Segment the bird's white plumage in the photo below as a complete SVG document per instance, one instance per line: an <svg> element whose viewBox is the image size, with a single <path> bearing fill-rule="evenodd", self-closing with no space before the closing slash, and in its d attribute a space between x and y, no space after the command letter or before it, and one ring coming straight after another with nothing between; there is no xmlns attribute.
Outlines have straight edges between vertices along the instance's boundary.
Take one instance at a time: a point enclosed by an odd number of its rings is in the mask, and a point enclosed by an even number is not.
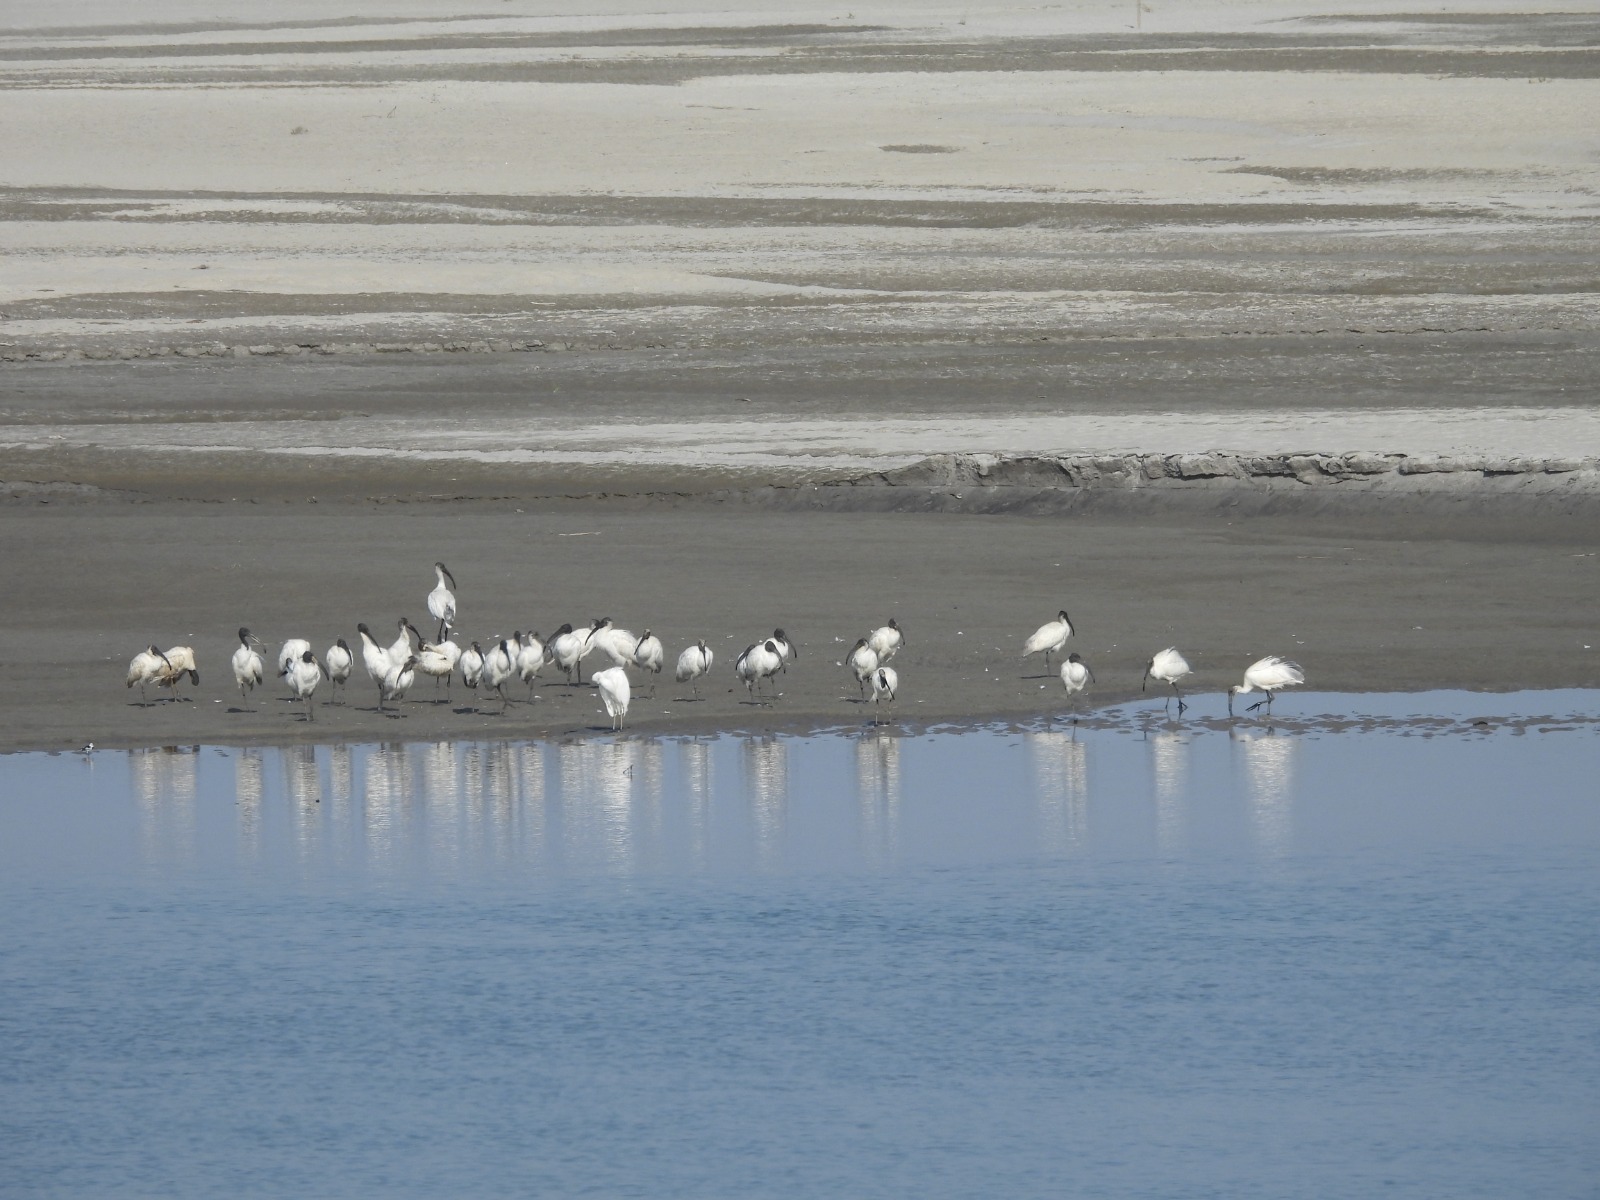
<svg viewBox="0 0 1600 1200"><path fill-rule="evenodd" d="M603 618L589 633L590 648L601 652L616 666L627 666L633 663L633 652L640 639L630 631L614 625L609 618Z"/></svg>
<svg viewBox="0 0 1600 1200"><path fill-rule="evenodd" d="M148 699L145 689L149 684L159 682L163 673L170 667L161 650L154 644L134 656L130 661L126 684L130 688L136 686L140 687L142 701Z"/></svg>
<svg viewBox="0 0 1600 1200"><path fill-rule="evenodd" d="M255 647L256 640L245 627L239 630L240 646L234 651L230 663L234 678L243 698L247 698L250 691L264 681L264 662Z"/></svg>
<svg viewBox="0 0 1600 1200"><path fill-rule="evenodd" d="M897 697L899 686L897 673L893 667L880 666L871 673L870 680L873 689L874 715L875 724L879 719L879 705L885 701L893 702Z"/></svg>
<svg viewBox="0 0 1600 1200"><path fill-rule="evenodd" d="M312 699L324 670L309 647L296 659L285 665L282 674L295 698L306 702L306 720L314 720L314 704Z"/></svg>
<svg viewBox="0 0 1600 1200"><path fill-rule="evenodd" d="M458 666L463 683L470 689L476 689L482 679L485 663L485 656L478 642L474 641L459 655Z"/></svg>
<svg viewBox="0 0 1600 1200"><path fill-rule="evenodd" d="M1269 708L1276 691L1304 683L1304 670L1296 663L1278 656L1269 655L1258 660L1246 668L1241 684L1229 688L1229 710L1231 715L1233 696L1259 690L1266 694L1264 702Z"/></svg>
<svg viewBox="0 0 1600 1200"><path fill-rule="evenodd" d="M869 643L869 638L860 638L846 657L845 664L853 673L856 678L863 697L869 680L872 674L881 664L881 659Z"/></svg>
<svg viewBox="0 0 1600 1200"><path fill-rule="evenodd" d="M1048 667L1050 654L1061 652L1067 641L1075 633L1067 611L1061 610L1055 619L1039 627L1025 642L1022 652L1022 657L1027 657L1043 651Z"/></svg>
<svg viewBox="0 0 1600 1200"><path fill-rule="evenodd" d="M392 664L382 684L383 700L402 701L414 681L418 658L409 654L403 662Z"/></svg>
<svg viewBox="0 0 1600 1200"><path fill-rule="evenodd" d="M441 642L455 623L457 610L456 599L450 588L456 585L448 570L442 562L435 562L434 567L437 581L435 587L427 596L428 611L439 624L438 638Z"/></svg>
<svg viewBox="0 0 1600 1200"><path fill-rule="evenodd" d="M676 666L675 677L677 682L692 682L698 696L698 679L709 673L714 661L714 652L708 649L702 638L696 644L685 649L679 655Z"/></svg>
<svg viewBox="0 0 1600 1200"><path fill-rule="evenodd" d="M277 673L285 676L292 665L301 661L305 652L311 650L311 646L308 640L297 638L292 638L285 641L276 658Z"/></svg>
<svg viewBox="0 0 1600 1200"><path fill-rule="evenodd" d="M769 639L751 645L741 654L735 664L736 674L745 684L753 698L755 686L763 679L775 676L782 667L783 660L774 643Z"/></svg>
<svg viewBox="0 0 1600 1200"><path fill-rule="evenodd" d="M598 623L582 633L575 632L570 624L563 624L545 644L546 658L555 664L567 678L569 683L573 682L573 674L576 670L578 684L582 682L582 660L593 648L589 635L598 627Z"/></svg>
<svg viewBox="0 0 1600 1200"><path fill-rule="evenodd" d="M504 690L506 684L516 676L516 653L508 639L503 639L491 647L484 657L482 672L482 683L484 687L495 691L502 700L504 706L509 706L509 698Z"/></svg>
<svg viewBox="0 0 1600 1200"><path fill-rule="evenodd" d="M1092 672L1079 655L1073 653L1062 663L1059 674L1064 688L1069 696L1081 693L1093 679Z"/></svg>
<svg viewBox="0 0 1600 1200"><path fill-rule="evenodd" d="M592 679L598 690L608 715L612 720L614 730L620 730L629 707L631 695L631 686L625 669L620 666L613 666L594 673Z"/></svg>
<svg viewBox="0 0 1600 1200"><path fill-rule="evenodd" d="M896 655L904 646L904 638L895 618L891 618L887 624L873 631L866 639L868 645L877 656L880 663L886 663Z"/></svg>

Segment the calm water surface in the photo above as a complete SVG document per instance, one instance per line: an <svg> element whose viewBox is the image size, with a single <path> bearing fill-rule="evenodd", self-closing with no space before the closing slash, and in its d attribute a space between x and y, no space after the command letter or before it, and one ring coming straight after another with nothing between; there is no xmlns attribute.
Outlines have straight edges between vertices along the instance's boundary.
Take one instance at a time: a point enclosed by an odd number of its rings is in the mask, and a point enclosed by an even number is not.
<svg viewBox="0 0 1600 1200"><path fill-rule="evenodd" d="M1120 729L750 738L174 750L0 757L0 1191L8 1196L1365 1197L1595 1197L1600 1188L1600 695L1568 692L1509 696L1294 697L1299 714L1365 707L1359 725L1194 727L1141 718ZM1421 709L1450 720L1387 728L1385 713Z"/></svg>

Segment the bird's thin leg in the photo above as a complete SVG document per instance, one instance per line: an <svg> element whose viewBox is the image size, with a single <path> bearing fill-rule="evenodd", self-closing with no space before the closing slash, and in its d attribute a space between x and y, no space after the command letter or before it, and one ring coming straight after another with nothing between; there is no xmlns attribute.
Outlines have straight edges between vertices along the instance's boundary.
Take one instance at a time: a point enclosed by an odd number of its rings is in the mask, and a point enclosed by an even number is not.
<svg viewBox="0 0 1600 1200"><path fill-rule="evenodd" d="M1179 689L1175 681L1172 686L1174 694L1177 698L1179 707L1178 710L1181 717L1187 706Z"/></svg>

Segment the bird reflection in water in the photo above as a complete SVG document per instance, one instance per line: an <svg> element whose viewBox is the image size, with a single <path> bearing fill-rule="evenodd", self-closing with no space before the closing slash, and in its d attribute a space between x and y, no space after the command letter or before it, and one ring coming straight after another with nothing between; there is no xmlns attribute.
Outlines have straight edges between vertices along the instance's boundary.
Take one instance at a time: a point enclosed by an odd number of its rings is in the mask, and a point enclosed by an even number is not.
<svg viewBox="0 0 1600 1200"><path fill-rule="evenodd" d="M1041 845L1047 852L1061 854L1082 846L1088 833L1087 751L1085 745L1077 740L1075 731L1051 730L1028 732L1023 735L1033 773Z"/></svg>
<svg viewBox="0 0 1600 1200"><path fill-rule="evenodd" d="M262 849L261 840L262 807L265 795L265 767L261 749L249 747L237 751L234 761L237 842L240 855L245 861L259 858Z"/></svg>
<svg viewBox="0 0 1600 1200"><path fill-rule="evenodd" d="M755 849L758 864L765 869L776 869L782 862L788 792L788 751L785 742L777 737L750 737L742 742L743 765L747 794L749 798Z"/></svg>
<svg viewBox="0 0 1600 1200"><path fill-rule="evenodd" d="M1147 730L1146 741L1148 746L1156 811L1156 835L1158 851L1165 856L1181 852L1186 840L1184 803L1187 792L1190 749L1189 735L1175 728Z"/></svg>
<svg viewBox="0 0 1600 1200"><path fill-rule="evenodd" d="M1299 748L1299 738L1277 735L1271 725L1264 728L1238 727L1230 729L1230 737L1237 761L1241 762L1252 827L1258 846L1265 855L1276 858L1288 855L1292 851L1293 791L1295 763Z"/></svg>
<svg viewBox="0 0 1600 1200"><path fill-rule="evenodd" d="M409 803L411 794L410 769L405 746L398 743L384 743L371 749L366 758L362 810L369 862L376 867L393 869L404 861L405 837L410 825Z"/></svg>
<svg viewBox="0 0 1600 1200"><path fill-rule="evenodd" d="M285 791L292 823L297 854L303 862L314 857L320 844L323 822L321 807L322 789L315 747L308 745L283 747L279 753Z"/></svg>
<svg viewBox="0 0 1600 1200"><path fill-rule="evenodd" d="M680 773L684 784L689 857L696 870L705 870L709 864L714 772L711 742L695 738L679 744Z"/></svg>
<svg viewBox="0 0 1600 1200"><path fill-rule="evenodd" d="M131 781L139 809L141 846L144 861L150 865L191 860L196 852L198 747L167 746L156 749L129 751Z"/></svg>
<svg viewBox="0 0 1600 1200"><path fill-rule="evenodd" d="M574 741L562 744L557 753L560 804L563 830L562 857L569 866L596 866L612 872L629 873L634 867L632 812L635 743Z"/></svg>
<svg viewBox="0 0 1600 1200"><path fill-rule="evenodd" d="M857 739L855 746L860 842L864 858L873 867L893 866L899 855L899 825L902 794L901 783L901 737L876 729Z"/></svg>

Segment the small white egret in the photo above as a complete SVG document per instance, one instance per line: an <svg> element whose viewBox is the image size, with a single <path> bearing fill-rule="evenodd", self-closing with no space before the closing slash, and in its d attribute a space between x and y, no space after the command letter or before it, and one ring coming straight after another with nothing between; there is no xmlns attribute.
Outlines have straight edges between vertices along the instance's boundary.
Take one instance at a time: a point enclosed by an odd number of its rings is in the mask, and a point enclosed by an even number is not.
<svg viewBox="0 0 1600 1200"><path fill-rule="evenodd" d="M881 660L869 643L869 638L860 638L845 659L845 664L853 673L857 679L862 701L866 699L866 689L873 672L881 665Z"/></svg>
<svg viewBox="0 0 1600 1200"><path fill-rule="evenodd" d="M591 679L598 689L608 716L612 719L614 731L620 731L630 703L631 689L626 670L620 666L613 666L594 673Z"/></svg>
<svg viewBox="0 0 1600 1200"><path fill-rule="evenodd" d="M264 664L257 648L261 643L247 628L241 627L238 632L240 647L234 651L231 661L232 671L243 701L247 700L250 691L264 681Z"/></svg>
<svg viewBox="0 0 1600 1200"><path fill-rule="evenodd" d="M314 693L325 671L310 649L306 649L301 656L284 667L283 675L295 698L305 701L305 717L306 721L314 721Z"/></svg>
<svg viewBox="0 0 1600 1200"><path fill-rule="evenodd" d="M904 638L896 619L891 618L886 625L875 630L867 637L867 642L881 663L886 663L896 655L904 646Z"/></svg>
<svg viewBox="0 0 1600 1200"><path fill-rule="evenodd" d="M130 661L126 684L128 688L139 686L141 693L141 702L148 704L148 697L145 689L149 683L159 683L164 672L171 669L171 665L158 647L152 644L147 649L136 654Z"/></svg>
<svg viewBox="0 0 1600 1200"><path fill-rule="evenodd" d="M517 651L516 668L518 677L529 688L529 701L534 700L534 686L537 675L546 661L544 645L537 632L526 634L516 634Z"/></svg>
<svg viewBox="0 0 1600 1200"><path fill-rule="evenodd" d="M898 676L894 668L880 665L871 675L871 682L873 690L874 712L874 724L880 723L879 709L878 705L886 698L891 702L896 700L898 689Z"/></svg>
<svg viewBox="0 0 1600 1200"><path fill-rule="evenodd" d="M1059 653L1065 646L1068 639L1074 635L1075 630L1066 611L1060 610L1056 619L1041 626L1026 640L1022 652L1024 658L1043 651L1047 670L1050 670L1050 657L1052 653Z"/></svg>
<svg viewBox="0 0 1600 1200"><path fill-rule="evenodd" d="M762 679L774 677L782 667L783 660L774 642L769 640L752 644L740 655L735 664L735 673L746 685L751 701L755 701L755 688Z"/></svg>
<svg viewBox="0 0 1600 1200"><path fill-rule="evenodd" d="M408 655L403 662L392 665L383 682L380 708L383 700L392 700L396 702L397 709L394 716L405 716L398 709L399 704L404 698L415 678L415 669L419 661L415 655Z"/></svg>
<svg viewBox="0 0 1600 1200"><path fill-rule="evenodd" d="M699 639L696 644L682 651L677 661L675 677L677 682L691 682L695 698L699 700L698 679L702 676L709 674L714 660L714 653L707 648L704 639Z"/></svg>
<svg viewBox="0 0 1600 1200"><path fill-rule="evenodd" d="M1178 701L1180 716L1187 706L1178 687L1178 681L1191 673L1191 667L1174 647L1169 647L1155 654L1147 665L1141 687L1142 692L1151 678L1170 685ZM1171 697L1167 701L1167 707L1170 707Z"/></svg>
<svg viewBox="0 0 1600 1200"><path fill-rule="evenodd" d="M456 581L442 562L436 562L434 566L437 582L435 588L427 595L427 605L429 613L440 623L436 641L442 643L455 623L457 609L455 596L450 589L456 586Z"/></svg>
<svg viewBox="0 0 1600 1200"><path fill-rule="evenodd" d="M353 668L353 656L347 642L341 637L326 651L323 663L334 696L338 697L351 676Z"/></svg>
<svg viewBox="0 0 1600 1200"><path fill-rule="evenodd" d="M1259 690L1265 692L1265 699L1249 706L1247 711L1253 711L1265 704L1270 715L1272 701L1276 692L1286 687L1301 685L1304 681L1304 673L1299 664L1276 656L1265 656L1246 668L1242 683L1228 688L1228 701L1229 715L1233 715L1232 703L1234 695Z"/></svg>
<svg viewBox="0 0 1600 1200"><path fill-rule="evenodd" d="M652 674L650 694L650 698L654 699L655 687L655 676L659 676L664 664L664 648L660 640L647 628L633 648L631 656L631 664L639 670Z"/></svg>

